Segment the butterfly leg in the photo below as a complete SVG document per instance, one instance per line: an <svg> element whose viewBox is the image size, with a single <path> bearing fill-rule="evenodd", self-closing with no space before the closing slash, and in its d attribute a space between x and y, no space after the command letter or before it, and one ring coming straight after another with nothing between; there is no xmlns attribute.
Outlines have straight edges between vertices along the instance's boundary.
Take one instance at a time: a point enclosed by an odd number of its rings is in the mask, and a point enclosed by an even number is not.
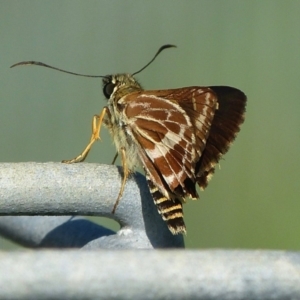
<svg viewBox="0 0 300 300"><path fill-rule="evenodd" d="M122 162L123 172L123 178L120 190L116 201L113 208L112 213L114 214L117 207L123 194L126 182L128 177L130 173L130 171L128 168L126 160L126 152L124 148L122 146L121 151Z"/></svg>
<svg viewBox="0 0 300 300"><path fill-rule="evenodd" d="M112 163L113 166L118 156L118 152L117 152L114 157Z"/></svg>
<svg viewBox="0 0 300 300"><path fill-rule="evenodd" d="M82 152L81 154L80 154L76 157L70 160L64 160L61 162L70 164L72 163L76 163L84 161L88 154L93 144L96 140L100 140L100 131L101 127L104 117L107 112L107 108L105 106L100 114L101 115L96 115L93 117L92 124L92 134L90 140L90 141L86 147Z"/></svg>

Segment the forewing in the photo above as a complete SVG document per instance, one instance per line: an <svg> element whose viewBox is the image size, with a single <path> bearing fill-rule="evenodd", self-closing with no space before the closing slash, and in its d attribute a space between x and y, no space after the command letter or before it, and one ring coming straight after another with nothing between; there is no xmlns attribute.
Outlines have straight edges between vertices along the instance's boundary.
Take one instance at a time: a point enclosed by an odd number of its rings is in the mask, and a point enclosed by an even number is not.
<svg viewBox="0 0 300 300"><path fill-rule="evenodd" d="M216 100L214 94L209 89L192 87L172 90L152 91L144 91L130 94L123 98L122 103L124 106L124 117L127 117L126 123L130 132L140 147L153 166L152 166L161 176L165 186L173 193L183 196L197 197L195 186L195 167L201 155L205 145L213 117L216 104ZM142 161L145 167L151 177L151 171L147 165ZM160 192L164 193L162 187Z"/></svg>

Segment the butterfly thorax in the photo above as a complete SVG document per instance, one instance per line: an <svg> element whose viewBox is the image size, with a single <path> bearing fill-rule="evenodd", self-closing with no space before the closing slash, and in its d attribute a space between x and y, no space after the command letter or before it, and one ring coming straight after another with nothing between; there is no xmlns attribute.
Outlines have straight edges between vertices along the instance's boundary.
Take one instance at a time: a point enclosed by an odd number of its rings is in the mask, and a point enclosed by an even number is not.
<svg viewBox="0 0 300 300"><path fill-rule="evenodd" d="M126 100L130 94L144 90L134 77L129 74L118 74L116 75L111 75L104 78L103 83L104 87L103 88L104 95L107 97L110 91L111 91L107 104L108 114L106 115L105 124L108 128L110 132L118 152L123 148L126 153L126 160L129 170L134 171L137 167L141 165L138 153L138 145L133 140L131 133L127 129L128 121L124 111L126 108Z"/></svg>

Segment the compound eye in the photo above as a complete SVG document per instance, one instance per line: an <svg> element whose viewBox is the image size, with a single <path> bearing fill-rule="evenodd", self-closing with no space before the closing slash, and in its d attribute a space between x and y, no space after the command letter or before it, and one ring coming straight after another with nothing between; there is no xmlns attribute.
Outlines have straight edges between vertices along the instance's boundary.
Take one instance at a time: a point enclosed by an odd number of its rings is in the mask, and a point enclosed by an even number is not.
<svg viewBox="0 0 300 300"><path fill-rule="evenodd" d="M114 90L115 86L115 84L111 82L107 83L103 88L103 92L106 98L109 99Z"/></svg>

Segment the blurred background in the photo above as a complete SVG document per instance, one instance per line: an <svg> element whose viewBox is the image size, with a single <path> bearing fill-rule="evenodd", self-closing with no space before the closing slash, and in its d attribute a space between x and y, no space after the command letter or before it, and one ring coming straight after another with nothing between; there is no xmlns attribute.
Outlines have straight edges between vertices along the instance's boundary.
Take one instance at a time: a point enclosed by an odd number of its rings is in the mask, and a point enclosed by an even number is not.
<svg viewBox="0 0 300 300"><path fill-rule="evenodd" d="M300 1L253 0L249 1L176 1L172 0L156 1L96 1L62 0L42 1L37 0L9 1L2 0L0 14L0 162L23 162L27 161L46 162L72 158L82 150L90 136L92 116L100 111L105 104L101 86L101 79L91 79L74 76L39 67L22 67L10 69L10 65L25 60L36 60L75 72L102 75L124 72L135 72L147 63L161 45L168 43L176 44L178 48L164 51L151 66L137 76L145 89L159 89L176 88L195 85L227 85L239 88L248 96L246 120L237 139L225 157L207 189L200 193L201 200L186 203L184 207L188 233L185 239L187 248L235 248L300 250L300 193L297 187L300 171L300 98L300 17ZM110 164L113 157L114 147L106 131L102 129L102 142L95 144L86 162ZM14 245L1 238L0 249L10 249ZM114 229L118 228L115 223L101 218L100 222Z"/></svg>

